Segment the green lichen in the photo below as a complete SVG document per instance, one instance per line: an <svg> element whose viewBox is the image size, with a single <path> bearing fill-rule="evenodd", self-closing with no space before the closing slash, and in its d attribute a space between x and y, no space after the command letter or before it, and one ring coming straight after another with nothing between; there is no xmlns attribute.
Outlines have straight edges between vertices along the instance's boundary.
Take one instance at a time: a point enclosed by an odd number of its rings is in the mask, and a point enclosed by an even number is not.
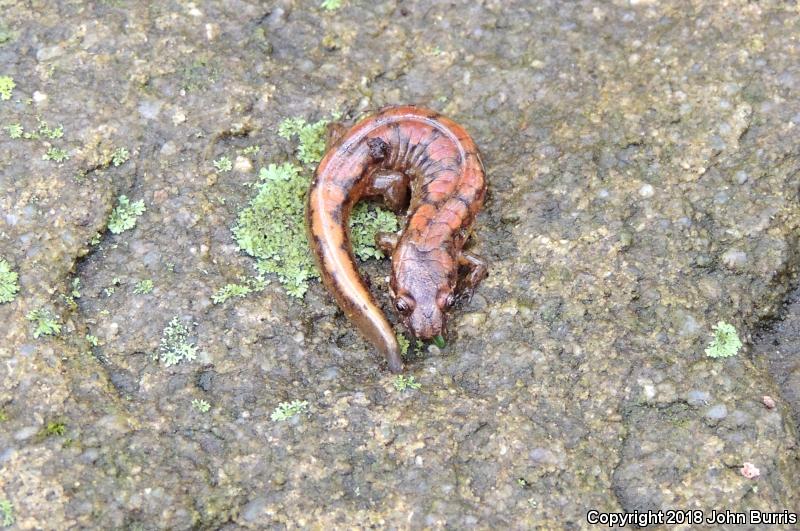
<svg viewBox="0 0 800 531"><path fill-rule="evenodd" d="M121 281L118 277L114 277L111 282L112 285L105 288L104 287L104 292L107 297L109 297L115 293L116 289L116 287L120 285Z"/></svg>
<svg viewBox="0 0 800 531"><path fill-rule="evenodd" d="M18 139L22 137L24 132L22 125L17 123L7 125L5 128L8 134L11 139Z"/></svg>
<svg viewBox="0 0 800 531"><path fill-rule="evenodd" d="M213 165L217 173L227 172L231 170L233 166L232 162L227 156L223 156L213 162Z"/></svg>
<svg viewBox="0 0 800 531"><path fill-rule="evenodd" d="M11 100L12 92L16 85L15 84L13 79L9 76L0 76L0 100Z"/></svg>
<svg viewBox="0 0 800 531"><path fill-rule="evenodd" d="M61 163L70 158L66 150L62 148L58 148L53 146L49 148L45 154L42 157L43 160L48 160L53 161L57 163Z"/></svg>
<svg viewBox="0 0 800 531"><path fill-rule="evenodd" d="M14 300L19 289L18 278L18 274L12 270L8 262L4 259L0 259L0 304L10 302Z"/></svg>
<svg viewBox="0 0 800 531"><path fill-rule="evenodd" d="M67 294L62 294L62 297L65 303L69 306L70 310L74 311L78 308L77 304L74 300L81 297L80 288L81 290L81 283L80 278L77 277L72 280L71 285L71 291Z"/></svg>
<svg viewBox="0 0 800 531"><path fill-rule="evenodd" d="M271 414L271 420L275 422L281 422L289 419L300 413L307 411L308 405L307 401L295 400L291 402L283 402L279 404Z"/></svg>
<svg viewBox="0 0 800 531"><path fill-rule="evenodd" d="M184 65L180 72L182 80L181 84L181 88L187 92L193 91L204 90L210 85L214 83L219 76L220 70L215 62L205 57L197 57L193 55L191 60Z"/></svg>
<svg viewBox="0 0 800 531"><path fill-rule="evenodd" d="M285 119L279 124L278 131L278 135L284 139L289 140L303 128L307 124L306 120L300 117L290 117Z"/></svg>
<svg viewBox="0 0 800 531"><path fill-rule="evenodd" d="M383 253L378 249L375 243L375 235L379 232L396 232L398 228L397 217L391 212L361 201L353 210L350 221L351 240L355 255L363 261L373 258L380 259L384 257Z"/></svg>
<svg viewBox="0 0 800 531"><path fill-rule="evenodd" d="M154 282L150 279L145 279L138 282L134 287L133 292L136 294L147 294L151 293L154 287Z"/></svg>
<svg viewBox="0 0 800 531"><path fill-rule="evenodd" d="M396 390L401 392L407 389L419 389L422 385L416 381L414 376L399 375L394 378L393 383Z"/></svg>
<svg viewBox="0 0 800 531"><path fill-rule="evenodd" d="M298 144L296 152L298 159L305 164L314 164L320 161L325 152L325 139L327 128L329 121L324 119L313 123L308 123L305 119L297 117L285 119L279 126L278 131L278 135L285 139L289 140L296 136L298 139Z"/></svg>
<svg viewBox="0 0 800 531"><path fill-rule="evenodd" d="M721 320L713 328L714 332L712 341L705 350L706 356L714 358L724 358L733 356L737 354L742 345L741 341L734 326Z"/></svg>
<svg viewBox="0 0 800 531"><path fill-rule="evenodd" d="M0 46L2 46L16 38L16 32L12 31L9 27L2 23L0 23Z"/></svg>
<svg viewBox="0 0 800 531"><path fill-rule="evenodd" d="M176 316L170 322L163 332L159 349L160 350L152 355L154 361L161 361L167 367L175 365L183 361L195 361L198 347L188 341L189 330Z"/></svg>
<svg viewBox="0 0 800 531"><path fill-rule="evenodd" d="M335 10L341 7L342 3L342 0L324 0L321 5L322 8L326 10L331 11Z"/></svg>
<svg viewBox="0 0 800 531"><path fill-rule="evenodd" d="M43 437L48 437L61 436L65 435L66 431L66 425L62 422L54 421L50 421L45 427L42 432Z"/></svg>
<svg viewBox="0 0 800 531"><path fill-rule="evenodd" d="M121 195L118 199L118 204L111 215L108 224L108 229L115 234L119 234L136 226L137 218L146 211L143 200L141 200L131 203L126 195Z"/></svg>
<svg viewBox="0 0 800 531"><path fill-rule="evenodd" d="M9 527L15 523L14 506L9 500L5 499L0 499L0 516L2 519L2 525L5 527Z"/></svg>
<svg viewBox="0 0 800 531"><path fill-rule="evenodd" d="M61 297L64 302L68 307L70 311L76 311L78 310L78 306L73 297L70 296L62 293Z"/></svg>
<svg viewBox="0 0 800 531"><path fill-rule="evenodd" d="M112 164L117 167L129 160L130 154L126 147L120 147L115 150L112 154L111 159Z"/></svg>
<svg viewBox="0 0 800 531"><path fill-rule="evenodd" d="M53 140L63 138L63 125L59 124L56 128L50 128L48 122L42 120L38 118L38 127L36 131L32 133L25 133L24 136L27 139L39 139L44 138Z"/></svg>
<svg viewBox="0 0 800 531"><path fill-rule="evenodd" d="M98 337L91 334L86 334L85 338L87 342L91 345L95 347L99 345L99 339Z"/></svg>
<svg viewBox="0 0 800 531"><path fill-rule="evenodd" d="M81 298L80 288L81 290L81 279L77 277L72 280L71 287L70 296L74 298Z"/></svg>
<svg viewBox="0 0 800 531"><path fill-rule="evenodd" d="M37 339L43 335L58 335L61 331L61 326L54 315L48 310L41 308L33 310L26 315L27 320L33 322L35 325L33 336Z"/></svg>
<svg viewBox="0 0 800 531"><path fill-rule="evenodd" d="M212 302L215 304L221 304L234 297L242 298L255 291L258 291L262 289L266 286L266 282L260 279L248 279L245 284L230 283L219 289L217 291L212 297Z"/></svg>
<svg viewBox="0 0 800 531"><path fill-rule="evenodd" d="M211 406L207 401L200 399L194 399L191 403L192 407L196 410L201 413L205 413L210 410Z"/></svg>
<svg viewBox="0 0 800 531"><path fill-rule="evenodd" d="M64 133L63 129L63 125L59 124L56 128L50 128L48 122L46 122L37 117L38 125L37 129L31 132L24 132L21 124L13 124L7 128L11 137L14 138L19 138L21 137L28 140L33 140L48 139L53 140L62 138Z"/></svg>
<svg viewBox="0 0 800 531"><path fill-rule="evenodd" d="M396 333L396 337L400 348L401 355L407 355L410 345L410 341L404 335L400 333Z"/></svg>
<svg viewBox="0 0 800 531"><path fill-rule="evenodd" d="M304 222L304 199L308 186L308 179L301 175L299 167L289 162L278 166L271 164L259 172L260 182L256 184L257 193L248 206L240 212L237 224L233 232L239 248L257 259L256 267L260 274L272 273L277 275L278 279L290 295L300 298L306 293L309 279L318 277L307 243Z"/></svg>
<svg viewBox="0 0 800 531"><path fill-rule="evenodd" d="M218 290L212 297L212 302L215 304L220 304L225 302L232 297L244 297L252 292L251 288L245 285L229 283Z"/></svg>
<svg viewBox="0 0 800 531"><path fill-rule="evenodd" d="M310 181L310 171L305 171L297 164L285 163L280 165L271 164L259 172L259 182L255 184L256 195L240 213L233 232L239 248L257 259L256 267L260 274L274 273L291 296L302 298L308 287L308 280L319 277L309 250L305 226L305 200ZM390 212L375 206L362 203L355 207L350 219L350 228L354 254L360 259L383 258L382 254L375 244L375 233L380 232L395 232L398 227L397 217ZM328 121L324 119L310 125L302 118L295 117L284 120L278 130L279 136L287 139L298 138L297 158L306 165L318 162L324 153L324 137Z"/></svg>
<svg viewBox="0 0 800 531"><path fill-rule="evenodd" d="M309 280L318 276L308 245L305 227L305 197L309 184L309 178L302 175L299 167L290 163L279 166L272 164L260 173L261 182L256 185L257 195L240 214L237 225L233 230L236 241L241 249L257 259L257 268L260 273L274 273L290 295L301 299L307 290ZM398 229L397 217L390 212L361 202L354 209L350 222L354 254L361 259L382 258L382 254L375 244L375 233L380 232L394 232Z"/></svg>

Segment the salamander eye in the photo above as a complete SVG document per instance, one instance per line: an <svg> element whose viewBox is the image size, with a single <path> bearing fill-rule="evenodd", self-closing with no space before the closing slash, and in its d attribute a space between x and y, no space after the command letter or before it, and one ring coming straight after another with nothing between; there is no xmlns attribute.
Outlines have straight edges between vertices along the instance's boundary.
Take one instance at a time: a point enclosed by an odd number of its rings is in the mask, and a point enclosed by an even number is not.
<svg viewBox="0 0 800 531"><path fill-rule="evenodd" d="M404 315L408 315L413 309L413 304L406 296L401 296L396 299L395 304L397 311Z"/></svg>
<svg viewBox="0 0 800 531"><path fill-rule="evenodd" d="M442 289L439 293L437 297L437 305L442 311L446 311L450 309L454 304L456 300L456 296L452 292Z"/></svg>

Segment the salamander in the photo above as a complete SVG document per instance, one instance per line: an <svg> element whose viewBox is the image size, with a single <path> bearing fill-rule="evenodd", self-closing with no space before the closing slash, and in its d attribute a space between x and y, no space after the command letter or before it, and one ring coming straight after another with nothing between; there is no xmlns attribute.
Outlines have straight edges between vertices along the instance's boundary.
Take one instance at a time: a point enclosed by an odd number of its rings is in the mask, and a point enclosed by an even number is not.
<svg viewBox="0 0 800 531"><path fill-rule="evenodd" d="M387 107L353 125L331 145L316 170L308 193L306 217L310 246L325 286L333 295L339 306L360 331L385 357L391 372L402 372L403 364L395 332L358 272L350 241L348 220L353 207L361 199L382 199L387 207L399 213L407 208L406 222L401 234L379 234L376 238L378 246L391 257L390 295L403 324L419 339L428 340L444 333L447 312L458 298L468 297L487 273L487 266L481 258L465 250L464 245L471 234L473 223L484 202L486 184L484 166L475 143L460 125L433 111L410 105ZM460 267L467 272L459 278Z"/></svg>

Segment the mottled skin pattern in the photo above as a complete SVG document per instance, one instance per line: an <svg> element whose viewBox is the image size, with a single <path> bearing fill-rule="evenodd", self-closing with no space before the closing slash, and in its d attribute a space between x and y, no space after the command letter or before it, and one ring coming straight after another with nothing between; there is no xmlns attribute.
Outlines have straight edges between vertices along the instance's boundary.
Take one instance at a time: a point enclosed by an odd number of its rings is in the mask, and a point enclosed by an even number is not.
<svg viewBox="0 0 800 531"><path fill-rule="evenodd" d="M468 294L486 275L486 265L477 257L462 250L475 218L483 203L486 187L483 166L476 146L461 126L435 112L412 106L398 106L384 109L354 125L331 147L317 168L308 196L307 223L312 250L324 283L347 316L370 342L383 353L392 372L400 372L403 367L395 334L357 270L348 234L348 219L354 205L364 197L380 197L392 210L401 211L408 205L407 223L401 235L379 234L378 245L392 256L391 295L404 324L419 339L430 339L444 332L446 313L459 293ZM459 283L459 265L467 268L470 273Z"/></svg>

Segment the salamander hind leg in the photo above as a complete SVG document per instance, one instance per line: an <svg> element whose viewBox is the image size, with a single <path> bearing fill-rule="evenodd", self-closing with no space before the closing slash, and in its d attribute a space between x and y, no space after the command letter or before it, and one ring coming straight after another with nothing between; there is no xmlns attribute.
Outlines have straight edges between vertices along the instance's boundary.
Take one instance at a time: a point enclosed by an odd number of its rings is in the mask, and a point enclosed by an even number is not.
<svg viewBox="0 0 800 531"><path fill-rule="evenodd" d="M365 196L375 198L381 198L389 209L397 213L404 211L408 207L409 199L409 178L403 173L398 171L383 169L376 169L371 172L369 183L367 187Z"/></svg>
<svg viewBox="0 0 800 531"><path fill-rule="evenodd" d="M458 257L459 266L465 267L468 271L466 275L460 279L457 288L459 299L463 300L467 302L472 298L474 291L480 282L488 276L488 266L486 261L479 256L468 251L462 250Z"/></svg>

